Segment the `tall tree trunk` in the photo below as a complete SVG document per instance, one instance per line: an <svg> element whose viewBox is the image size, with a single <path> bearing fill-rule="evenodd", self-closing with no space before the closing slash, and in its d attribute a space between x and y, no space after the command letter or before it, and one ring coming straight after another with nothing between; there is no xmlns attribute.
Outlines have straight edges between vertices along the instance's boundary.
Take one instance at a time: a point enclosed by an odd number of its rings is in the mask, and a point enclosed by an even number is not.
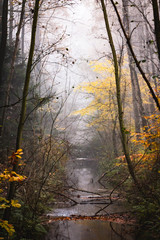
<svg viewBox="0 0 160 240"><path fill-rule="evenodd" d="M151 48L150 44L149 44L147 49L145 51L146 55L146 59L149 60L147 59L149 56L151 60L150 62L148 61L146 61L146 70L150 78L150 81L153 82L152 76L156 75L155 74L154 64L153 64L154 62L153 57L153 53L151 52ZM149 98L149 115L151 115L155 113L155 109L153 100L151 96L149 94L148 100ZM146 37L146 41L147 43L150 39L148 27L146 22L144 23L145 25L145 33L144 33ZM155 85L155 89L157 90L156 85ZM155 82L153 83L155 84Z"/></svg>
<svg viewBox="0 0 160 240"><path fill-rule="evenodd" d="M135 76L136 74L134 67L132 64L132 60L130 56L129 57L129 53L128 51L129 62L130 74L131 78L132 94L132 99L133 105L134 115L135 131L136 133L140 133L141 131L141 127L140 114L138 106L138 100L136 96Z"/></svg>
<svg viewBox="0 0 160 240"><path fill-rule="evenodd" d="M118 20L124 35L126 39L127 43L128 46L135 63L142 77L147 85L148 88L157 107L160 112L160 104L159 100L154 91L150 83L150 82L142 68L139 61L138 60L134 51L132 45L130 41L130 37L126 32L124 27L119 13L115 2L113 1L115 0L110 0L116 13Z"/></svg>
<svg viewBox="0 0 160 240"><path fill-rule="evenodd" d="M25 120L26 110L26 106L28 91L29 90L30 76L32 68L32 64L34 51L35 44L36 32L38 17L39 8L39 4L40 0L36 0L35 4L33 20L32 31L31 39L31 43L30 48L28 61L27 66L25 81L24 89L23 90L22 105L21 109L20 118L17 135L16 145L16 149L18 149L21 147L22 139L22 134Z"/></svg>
<svg viewBox="0 0 160 240"><path fill-rule="evenodd" d="M13 77L14 71L14 67L17 53L18 49L19 41L20 32L22 27L24 15L25 7L26 0L23 0L22 5L21 14L19 23L16 35L15 46L14 45L14 50L11 62L10 70L8 78L6 82L7 82L7 87L5 95L4 107L2 111L2 118L0 124L1 125L0 132L0 136L4 137L3 136L3 133L5 121L6 106L9 104L9 97L10 93L11 83Z"/></svg>
<svg viewBox="0 0 160 240"><path fill-rule="evenodd" d="M12 37L13 31L13 0L10 0L10 8L9 12L10 12L9 27L9 45L12 45L12 41L13 35Z"/></svg>
<svg viewBox="0 0 160 240"><path fill-rule="evenodd" d="M4 61L6 48L7 42L7 29L8 13L8 0L3 0L2 13L2 22L1 26L2 32L1 36L0 49L0 88L2 87L3 83L2 83L3 81L2 74Z"/></svg>
<svg viewBox="0 0 160 240"><path fill-rule="evenodd" d="M23 21L22 31L21 36L21 51L22 63L23 63L25 59L25 54L24 45L24 41L25 37L24 39L25 33L25 26Z"/></svg>
<svg viewBox="0 0 160 240"><path fill-rule="evenodd" d="M114 157L118 157L117 141L116 130L117 116L116 116L113 122L112 137L113 145Z"/></svg>
<svg viewBox="0 0 160 240"><path fill-rule="evenodd" d="M127 45L127 49L129 61L130 74L131 78L132 90L132 96L134 113L135 121L135 132L137 133L141 132L141 120L142 122L142 127L143 127L147 126L147 122L145 118L144 118L146 114L144 109L142 100L140 86L139 87L139 82L137 74L135 67L133 63L133 58L130 51L128 46ZM123 7L124 25L125 30L128 35L129 37L130 35L130 26L129 22L128 5L128 0L122 0Z"/></svg>
<svg viewBox="0 0 160 240"><path fill-rule="evenodd" d="M0 102L3 106L3 104L5 93L5 83L3 73L3 68L5 56L7 41L7 30L8 12L8 0L3 0L2 11L1 31L0 48ZM0 120L2 117L2 112L0 109ZM2 126L0 124L0 131Z"/></svg>
<svg viewBox="0 0 160 240"><path fill-rule="evenodd" d="M108 36L113 58L114 66L115 77L116 83L116 92L118 107L118 112L119 122L122 140L123 149L126 159L128 167L129 172L136 186L139 190L141 190L140 186L136 177L132 163L130 157L128 146L127 139L125 131L125 128L123 114L121 97L120 80L119 70L117 56L113 40L109 24L108 17L104 0L100 0L104 17L106 29Z"/></svg>
<svg viewBox="0 0 160 240"><path fill-rule="evenodd" d="M154 17L154 32L156 40L157 47L158 53L158 57L160 62L160 22L159 9L157 0L152 0L153 15Z"/></svg>
<svg viewBox="0 0 160 240"><path fill-rule="evenodd" d="M1 39L2 27L2 3L4 2L0 1L0 37Z"/></svg>
<svg viewBox="0 0 160 240"><path fill-rule="evenodd" d="M35 3L34 14L33 18L32 31L30 44L30 48L28 61L27 66L25 80L25 82L23 90L22 104L21 108L20 117L17 134L16 146L16 150L17 150L21 147L22 141L22 134L25 120L26 110L27 97L29 88L30 78L30 73L31 75L33 57L35 45L35 40L37 24L39 9L39 4L40 0L36 0ZM7 198L10 202L12 200L15 194L15 182L11 182ZM4 214L3 218L7 220L9 220L11 211L11 208L6 208ZM18 161L13 167L13 171L17 172L18 168Z"/></svg>

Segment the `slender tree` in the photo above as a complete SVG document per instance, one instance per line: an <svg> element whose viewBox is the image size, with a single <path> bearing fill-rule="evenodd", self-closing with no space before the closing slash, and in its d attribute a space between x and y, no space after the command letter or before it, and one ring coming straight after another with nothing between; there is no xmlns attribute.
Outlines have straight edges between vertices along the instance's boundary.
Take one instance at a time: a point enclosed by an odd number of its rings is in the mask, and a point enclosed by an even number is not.
<svg viewBox="0 0 160 240"><path fill-rule="evenodd" d="M130 158L129 150L127 141L126 132L125 128L123 115L124 115L122 108L121 92L120 83L120 78L118 62L117 56L113 40L107 14L106 7L104 1L105 0L100 0L102 8L104 18L106 29L108 36L113 58L114 66L115 77L116 85L116 92L118 107L118 113L120 128L122 140L123 149L126 159L128 165L128 169L131 176L135 184L140 191L141 189L135 174L131 159Z"/></svg>
<svg viewBox="0 0 160 240"><path fill-rule="evenodd" d="M0 51L0 88L2 88L3 82L2 84L3 80L2 74L4 61L6 49L7 41L7 35L8 19L8 0L3 0L2 11L2 18L1 29L3 30L1 34Z"/></svg>
<svg viewBox="0 0 160 240"><path fill-rule="evenodd" d="M2 117L0 125L1 125L0 132L0 136L4 135L3 134L3 132L5 121L6 106L8 105L9 97L10 93L11 83L13 77L14 71L15 62L17 53L19 48L19 39L21 28L22 28L24 15L25 7L26 0L23 0L22 5L20 20L18 26L17 30L15 43L14 48L13 54L11 62L10 70L8 78L6 82L7 82L7 88L5 96L4 107L2 113Z"/></svg>
<svg viewBox="0 0 160 240"><path fill-rule="evenodd" d="M142 125L143 127L147 126L147 122L145 118L145 111L143 105L141 94L140 85L139 87L139 82L137 74L134 63L133 63L134 61L132 55L131 55L129 47L127 46L128 57L129 61L130 75L131 76L132 92L133 106L135 121L135 132L138 133L141 131L141 119L142 121ZM123 17L124 27L126 32L130 37L130 26L129 22L128 5L128 1L126 0L122 0L123 8L123 13L124 19Z"/></svg>
<svg viewBox="0 0 160 240"><path fill-rule="evenodd" d="M0 101L3 105L4 97L4 84L3 69L4 62L6 50L7 42L7 38L8 30L7 32L8 22L8 0L4 0L2 6L2 12L1 27L1 31L0 48ZM0 111L0 120L2 116L2 111ZM0 124L0 132L1 130L2 124L1 126Z"/></svg>
<svg viewBox="0 0 160 240"><path fill-rule="evenodd" d="M147 85L147 86L158 109L160 112L160 103L158 97L157 97L155 92L152 87L150 82L142 68L140 62L137 58L130 40L130 36L128 36L127 32L126 32L122 21L118 10L115 2L113 1L115 0L110 0L113 6L115 11L120 25L124 35L126 39L127 44L129 48L131 54L138 69L142 77Z"/></svg>
<svg viewBox="0 0 160 240"><path fill-rule="evenodd" d="M28 60L26 72L25 81L23 91L22 103L21 108L20 117L18 127L16 145L16 149L17 151L20 147L21 149L22 140L22 136L25 119L26 113L26 109L27 97L29 88L30 78L32 67L33 56L34 52L35 44L36 31L38 18L39 10L40 0L36 0L35 3L33 19L32 30L30 43L30 47ZM15 194L15 183L11 181L7 199L10 201L12 200ZM4 214L4 219L9 220L11 211L11 208L6 208ZM18 170L18 161L14 164L13 169L13 171L17 172Z"/></svg>
<svg viewBox="0 0 160 240"><path fill-rule="evenodd" d="M2 24L2 1L0 1L0 35L1 37Z"/></svg>
<svg viewBox="0 0 160 240"><path fill-rule="evenodd" d="M153 15L154 17L154 31L156 42L158 53L158 57L160 62L160 18L158 5L158 1L156 0L152 0Z"/></svg>
<svg viewBox="0 0 160 240"><path fill-rule="evenodd" d="M9 23L9 45L12 45L12 41L13 37L12 34L13 36L13 2L14 1L10 0L10 8L9 12L10 16Z"/></svg>

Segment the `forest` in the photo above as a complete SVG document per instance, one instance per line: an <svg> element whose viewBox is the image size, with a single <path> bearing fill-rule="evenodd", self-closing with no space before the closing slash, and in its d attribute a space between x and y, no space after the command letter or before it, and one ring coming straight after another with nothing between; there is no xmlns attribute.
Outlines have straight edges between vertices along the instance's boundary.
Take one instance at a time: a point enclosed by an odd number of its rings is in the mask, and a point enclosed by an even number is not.
<svg viewBox="0 0 160 240"><path fill-rule="evenodd" d="M77 199L82 197L76 194L75 182L70 183L68 179L71 172L70 161L74 159L93 159L98 173L98 184L107 191L110 185L110 196L120 196L120 201L124 201L129 216L135 220L136 229L139 233L134 240L160 239L160 99L159 95L160 65L160 0L65 0L0 0L0 7L0 239L13 239L18 240L45 239L48 229L45 223L45 215L52 210L57 202L77 204ZM70 193L75 191L76 199ZM95 181L94 176L90 183ZM61 240L63 238L52 238Z"/></svg>

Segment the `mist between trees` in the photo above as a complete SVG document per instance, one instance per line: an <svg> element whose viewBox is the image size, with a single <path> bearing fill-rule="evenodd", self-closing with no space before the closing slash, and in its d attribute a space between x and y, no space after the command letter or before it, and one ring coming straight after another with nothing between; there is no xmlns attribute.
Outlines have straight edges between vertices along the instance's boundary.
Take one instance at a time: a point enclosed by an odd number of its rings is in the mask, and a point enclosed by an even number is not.
<svg viewBox="0 0 160 240"><path fill-rule="evenodd" d="M1 153L0 162L1 169L0 180L0 225L3 239L30 239L41 238L46 233L46 229L42 226L39 217L46 213L54 202L60 200L67 201L69 197L67 190L71 187L67 183L65 168L67 161L71 158L83 157L87 158L94 157L99 163L99 171L102 176L100 180L104 187L109 183L112 187L120 192L130 205L130 209L137 217L137 221L142 229L147 229L147 234L152 234L153 239L158 239L160 230L160 194L159 121L160 104L159 100L160 60L160 3L156 0L149 1L113 0L86 1L70 0L66 1L26 0L19 1L3 0L0 4L0 149Z"/></svg>

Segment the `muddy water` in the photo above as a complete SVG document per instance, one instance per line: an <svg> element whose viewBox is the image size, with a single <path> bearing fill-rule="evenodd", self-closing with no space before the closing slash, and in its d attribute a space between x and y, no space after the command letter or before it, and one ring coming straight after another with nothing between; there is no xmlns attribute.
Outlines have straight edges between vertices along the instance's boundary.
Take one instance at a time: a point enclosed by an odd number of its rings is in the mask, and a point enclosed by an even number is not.
<svg viewBox="0 0 160 240"><path fill-rule="evenodd" d="M56 208L47 215L57 217L62 216L69 217L74 215L89 216L93 216L101 209L106 208L98 214L106 214L115 213L123 211L125 207L117 201L110 205L110 201L108 197L109 194L105 192L106 190L102 188L102 186L98 184L98 165L96 160L92 159L77 159L74 161L69 161L67 168L67 172L69 179L69 185L73 187L76 191L71 189L72 191L72 196L79 204L70 207L60 208ZM68 240L66 239L73 240L121 240L119 239L128 240L134 240L133 231L133 227L122 224L111 223L106 221L98 220L84 220L68 221L59 221L53 222L50 226L49 232L45 239L46 240Z"/></svg>
<svg viewBox="0 0 160 240"><path fill-rule="evenodd" d="M127 226L122 225L120 224L116 224L104 221L94 220L79 220L75 221L61 221L58 223L56 222L51 225L50 231L46 239L47 240L57 240L55 239L62 240L112 240L119 240L121 239L132 240L134 239L131 233L132 229Z"/></svg>

